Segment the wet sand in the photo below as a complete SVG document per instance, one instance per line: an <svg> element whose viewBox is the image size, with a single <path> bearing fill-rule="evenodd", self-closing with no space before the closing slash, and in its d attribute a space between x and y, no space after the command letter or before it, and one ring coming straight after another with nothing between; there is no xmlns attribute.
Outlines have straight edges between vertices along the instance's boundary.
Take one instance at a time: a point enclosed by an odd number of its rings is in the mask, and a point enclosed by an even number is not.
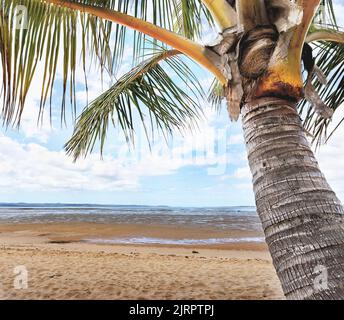
<svg viewBox="0 0 344 320"><path fill-rule="evenodd" d="M194 245L141 245L95 244L86 242L85 239L98 238L131 237L137 236L173 239L182 239L186 238L199 239L229 237L252 237L261 236L260 232L239 230L225 231L218 229L153 225L125 225L86 223L50 224L4 224L0 226L0 298L5 299L283 299L283 295L265 243L237 243ZM28 273L28 289L15 289L13 284L16 276L13 269L18 266L24 266Z"/></svg>

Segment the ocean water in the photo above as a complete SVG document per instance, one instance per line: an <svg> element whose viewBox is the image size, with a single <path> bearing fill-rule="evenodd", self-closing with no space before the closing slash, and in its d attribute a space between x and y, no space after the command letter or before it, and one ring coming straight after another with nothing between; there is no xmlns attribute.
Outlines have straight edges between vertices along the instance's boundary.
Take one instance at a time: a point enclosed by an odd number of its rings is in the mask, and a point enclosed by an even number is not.
<svg viewBox="0 0 344 320"><path fill-rule="evenodd" d="M254 207L232 207L200 208L190 208L159 206L110 206L88 205L42 204L33 205L31 204L0 204L0 223L54 223L83 222L125 224L166 225L173 226L197 226L214 228L224 230L261 231L261 225ZM177 244L194 244L244 242L262 242L263 238L232 238L210 239L164 239L140 237L132 237L134 238L104 239L88 239L88 241L106 243L129 243L133 244L150 243Z"/></svg>

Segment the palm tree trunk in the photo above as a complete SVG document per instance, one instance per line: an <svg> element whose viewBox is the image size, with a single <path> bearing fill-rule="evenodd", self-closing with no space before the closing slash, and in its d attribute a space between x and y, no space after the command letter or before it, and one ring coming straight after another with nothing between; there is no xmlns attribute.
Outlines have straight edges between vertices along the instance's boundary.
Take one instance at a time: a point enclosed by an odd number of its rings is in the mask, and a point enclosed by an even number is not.
<svg viewBox="0 0 344 320"><path fill-rule="evenodd" d="M344 211L342 205L328 184L320 170L318 164L307 140L294 103L275 98L262 98L246 104L243 108L243 126L250 168L252 173L257 210L261 220L271 255L285 294L288 299L344 299Z"/></svg>

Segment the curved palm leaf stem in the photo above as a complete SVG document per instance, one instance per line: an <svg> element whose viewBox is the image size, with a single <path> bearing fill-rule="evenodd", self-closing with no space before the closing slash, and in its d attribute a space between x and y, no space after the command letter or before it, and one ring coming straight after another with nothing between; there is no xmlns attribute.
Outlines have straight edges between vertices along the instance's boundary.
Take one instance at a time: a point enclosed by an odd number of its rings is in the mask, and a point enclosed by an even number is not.
<svg viewBox="0 0 344 320"><path fill-rule="evenodd" d="M326 30L318 30L308 35L306 39L306 42L311 43L309 42L320 41L327 41L339 43L343 43L344 45L344 33L342 32Z"/></svg>
<svg viewBox="0 0 344 320"><path fill-rule="evenodd" d="M227 80L223 73L216 65L216 60L221 58L214 53L203 46L186 38L168 30L157 26L153 24L117 11L94 6L60 0L44 0L44 2L59 6L93 15L122 25L143 33L166 44L190 57L216 76L222 84L226 84Z"/></svg>
<svg viewBox="0 0 344 320"><path fill-rule="evenodd" d="M159 55L157 59L155 59L154 64L150 65L149 67L155 66L156 65L160 63L160 62L165 60L169 58L183 53L177 50L173 49L174 50L167 50L162 54ZM146 69L142 69L141 72L137 73L136 76L131 79L132 81L138 78L144 74L147 70Z"/></svg>
<svg viewBox="0 0 344 320"><path fill-rule="evenodd" d="M223 30L233 27L237 24L237 16L236 12L232 6L225 0L202 0L202 1L207 7L218 24L222 29Z"/></svg>
<svg viewBox="0 0 344 320"><path fill-rule="evenodd" d="M300 61L302 52L303 44L305 42L307 34L312 23L315 14L320 4L321 0L296 0L296 4L303 8L303 15L302 22L298 25L296 27L293 33L293 36L290 44L290 48L295 50L297 52L297 56L292 58L298 58L298 61Z"/></svg>

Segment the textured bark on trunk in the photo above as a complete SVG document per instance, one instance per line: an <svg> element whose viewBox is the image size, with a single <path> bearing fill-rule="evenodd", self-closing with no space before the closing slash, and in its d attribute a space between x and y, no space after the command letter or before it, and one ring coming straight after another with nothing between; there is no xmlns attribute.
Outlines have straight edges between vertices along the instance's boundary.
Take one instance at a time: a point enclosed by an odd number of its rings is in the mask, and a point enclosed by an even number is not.
<svg viewBox="0 0 344 320"><path fill-rule="evenodd" d="M271 255L285 294L288 299L344 299L344 211L342 205L328 184L320 169L304 133L300 119L296 111L296 106L288 101L272 98L263 98L246 104L243 108L243 126L250 168L252 173L257 210L261 220Z"/></svg>

